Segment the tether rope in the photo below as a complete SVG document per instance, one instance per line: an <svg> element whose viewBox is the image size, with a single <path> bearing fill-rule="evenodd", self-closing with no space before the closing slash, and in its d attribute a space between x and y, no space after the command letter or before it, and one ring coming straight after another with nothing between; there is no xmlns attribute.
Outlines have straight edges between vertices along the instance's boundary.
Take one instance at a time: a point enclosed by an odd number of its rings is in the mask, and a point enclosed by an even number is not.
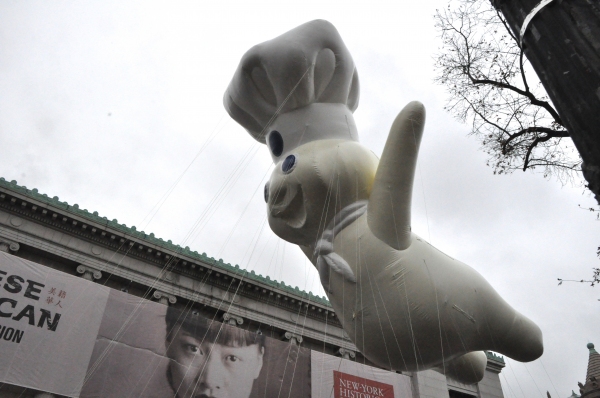
<svg viewBox="0 0 600 398"><path fill-rule="evenodd" d="M253 151L252 146L242 158L230 176L219 190L216 195L188 233L184 239L184 243L190 237L192 232L197 228L199 224L206 216L214 205L218 198L230 182L236 182L242 174L237 172L243 163L252 152L255 152L251 155L255 155L258 150L257 148ZM142 301L140 301L130 316L126 320L110 343L112 343L125 331L127 326L138 311ZM270 122L276 118L281 110L308 72L310 68L310 65L303 75L277 110L271 119ZM86 378L84 380L84 385L88 380L106 356L110 350L108 349L114 344L109 344L109 345L100 356L100 360L95 363L92 367L92 370L86 374ZM160 279L169 265L169 261L161 270L159 274L148 288L145 294L140 298L146 298ZM181 174L180 178L188 171L190 166ZM122 259L122 261L132 248L131 246ZM264 132L268 126L267 124L261 133L264 134ZM247 167L246 163L246 167L242 167L242 172ZM169 260L173 261L174 257ZM253 146L257 146L256 142ZM233 187L233 183L229 185Z"/></svg>

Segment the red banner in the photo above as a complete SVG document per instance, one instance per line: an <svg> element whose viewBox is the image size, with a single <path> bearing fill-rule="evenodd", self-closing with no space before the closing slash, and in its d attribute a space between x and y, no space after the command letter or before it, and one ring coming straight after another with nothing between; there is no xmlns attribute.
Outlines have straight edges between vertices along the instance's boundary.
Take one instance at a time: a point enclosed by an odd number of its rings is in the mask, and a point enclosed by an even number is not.
<svg viewBox="0 0 600 398"><path fill-rule="evenodd" d="M337 371L334 370L334 398L394 398L394 390L392 385L387 384Z"/></svg>

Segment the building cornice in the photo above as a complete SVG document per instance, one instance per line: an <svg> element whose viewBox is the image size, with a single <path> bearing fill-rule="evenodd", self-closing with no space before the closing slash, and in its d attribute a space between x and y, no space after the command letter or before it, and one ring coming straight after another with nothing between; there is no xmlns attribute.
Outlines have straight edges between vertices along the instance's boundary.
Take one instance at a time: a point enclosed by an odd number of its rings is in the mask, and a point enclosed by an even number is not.
<svg viewBox="0 0 600 398"><path fill-rule="evenodd" d="M498 355L490 351L485 351L487 358L487 364L486 369L499 374L506 365L505 360L504 362L504 357Z"/></svg>
<svg viewBox="0 0 600 398"><path fill-rule="evenodd" d="M166 295L185 299L238 316L285 330L291 330L304 336L351 350L357 350L342 329L335 313L326 299L248 271L226 263L155 238L153 234L147 235L119 224L116 220L112 222L74 206L28 189L0 179L0 213L6 213L0 225L0 236L13 247L20 243L62 257L78 264L76 272L86 279L95 280L112 275L135 282ZM281 312L276 316L263 313L252 302L266 304L270 309L279 308ZM167 298L160 297L158 301L173 302ZM75 239L64 239L65 234ZM324 334L322 324L328 329Z"/></svg>
<svg viewBox="0 0 600 398"><path fill-rule="evenodd" d="M45 194L41 194L35 189L30 190L23 186L19 186L15 181L8 182L0 176L0 207L14 213L95 243L115 252L120 252L160 267L168 267L171 271L194 277L206 272L214 272L218 275L225 275L231 278L242 278L262 289L267 289L280 297L287 297L291 304L300 301L318 313L332 317L336 316L327 299L271 279L239 267L194 251L189 248L180 246L156 237L153 233L148 234L133 227L128 227L124 224L119 224L116 219L110 221L105 217L100 217L97 212L90 213L87 209L80 209L77 204L70 205L66 202L61 202L57 196L51 198Z"/></svg>

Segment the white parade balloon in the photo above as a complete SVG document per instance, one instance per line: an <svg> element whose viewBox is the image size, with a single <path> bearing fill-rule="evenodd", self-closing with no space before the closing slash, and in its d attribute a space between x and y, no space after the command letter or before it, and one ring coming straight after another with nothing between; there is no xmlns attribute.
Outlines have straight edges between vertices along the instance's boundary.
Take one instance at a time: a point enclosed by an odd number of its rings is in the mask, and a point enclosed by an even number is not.
<svg viewBox="0 0 600 398"><path fill-rule="evenodd" d="M425 108L420 102L411 102L400 113L392 125L381 159L360 144L352 113L358 105L359 83L353 60L336 29L329 22L318 20L302 25L272 40L255 46L245 54L225 94L224 103L228 113L259 141L268 145L276 167L265 190L270 227L278 236L299 246L317 268L324 288L344 329L364 356L380 367L396 370L414 371L434 368L464 383L476 383L483 377L486 365L485 350L492 350L519 361L527 362L539 358L543 353L542 333L538 326L510 306L476 270L440 251L411 231L411 197L418 152L425 122Z"/></svg>

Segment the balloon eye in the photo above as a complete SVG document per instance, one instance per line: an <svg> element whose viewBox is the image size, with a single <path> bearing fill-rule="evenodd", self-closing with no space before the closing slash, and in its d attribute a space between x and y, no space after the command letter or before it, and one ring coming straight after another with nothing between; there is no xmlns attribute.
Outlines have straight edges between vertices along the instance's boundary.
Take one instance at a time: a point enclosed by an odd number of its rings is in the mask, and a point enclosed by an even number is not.
<svg viewBox="0 0 600 398"><path fill-rule="evenodd" d="M296 159L294 155L291 155L287 156L282 165L282 171L287 174L288 173L292 171L296 164Z"/></svg>
<svg viewBox="0 0 600 398"><path fill-rule="evenodd" d="M264 190L264 196L265 202L269 203L268 202L269 196L269 184L268 181L265 185Z"/></svg>
<svg viewBox="0 0 600 398"><path fill-rule="evenodd" d="M282 154L284 146L283 138L279 132L275 130L274 130L269 134L268 141L269 147L274 156L278 157Z"/></svg>

